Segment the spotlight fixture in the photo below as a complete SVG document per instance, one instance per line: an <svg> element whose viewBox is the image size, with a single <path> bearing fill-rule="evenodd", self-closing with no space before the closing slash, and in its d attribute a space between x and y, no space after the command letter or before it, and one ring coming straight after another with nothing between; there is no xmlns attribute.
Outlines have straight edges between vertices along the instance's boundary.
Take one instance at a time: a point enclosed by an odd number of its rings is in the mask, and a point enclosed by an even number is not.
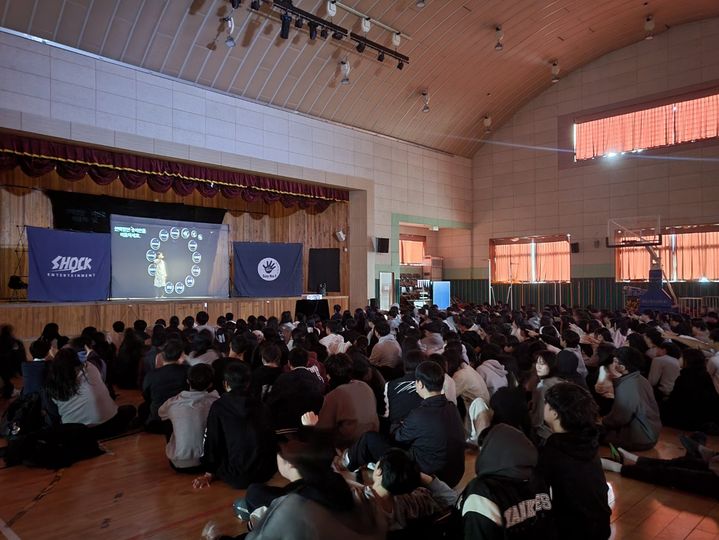
<svg viewBox="0 0 719 540"><path fill-rule="evenodd" d="M227 16L220 19L226 24L227 36L225 40L225 45L229 48L235 47L236 43L232 35L234 28L234 20L231 14Z"/></svg>
<svg viewBox="0 0 719 540"><path fill-rule="evenodd" d="M281 26L280 37L283 39L288 39L289 37L290 25L293 18L285 11L281 16Z"/></svg>
<svg viewBox="0 0 719 540"><path fill-rule="evenodd" d="M259 10L261 6L261 1L259 0L252 0L250 5L251 9L255 10Z"/></svg>
<svg viewBox="0 0 719 540"><path fill-rule="evenodd" d="M364 42L358 42L356 48L357 52L359 53L363 53L366 47L366 43Z"/></svg>
<svg viewBox="0 0 719 540"><path fill-rule="evenodd" d="M343 76L341 80L341 85L349 85L350 83L349 75L351 70L351 67L348 59L345 59L340 62L340 69Z"/></svg>
<svg viewBox="0 0 719 540"><path fill-rule="evenodd" d="M228 48L232 48L236 46L236 43L234 39L231 35L228 35L225 40L225 44Z"/></svg>
<svg viewBox="0 0 719 540"><path fill-rule="evenodd" d="M323 27L320 32L320 34L321 38L326 39L327 39L328 35L328 29L325 27Z"/></svg>
<svg viewBox="0 0 719 540"><path fill-rule="evenodd" d="M496 41L495 48L494 46L495 51L502 51L503 49L503 44L502 42L504 37L504 33L500 24L495 27L495 35Z"/></svg>
<svg viewBox="0 0 719 540"><path fill-rule="evenodd" d="M400 70L402 70L404 66L404 62L401 60L399 60L397 65L397 69Z"/></svg>
<svg viewBox="0 0 719 540"><path fill-rule="evenodd" d="M646 33L644 40L653 40L653 31L655 27L655 23L653 15L650 14L645 17L644 25L644 29Z"/></svg>
<svg viewBox="0 0 719 540"><path fill-rule="evenodd" d="M304 22L301 17L297 17L295 20L294 26L299 29L302 29L304 24Z"/></svg>
<svg viewBox="0 0 719 540"><path fill-rule="evenodd" d="M399 47L401 42L401 33L399 32L394 32L392 36L392 43L395 47Z"/></svg>
<svg viewBox="0 0 719 540"><path fill-rule="evenodd" d="M488 114L484 116L483 120L483 124L485 129L485 133L487 134L491 133L492 118Z"/></svg>
<svg viewBox="0 0 719 540"><path fill-rule="evenodd" d="M318 30L318 25L319 24L313 21L309 21L308 24L309 36L311 40L315 40L317 38Z"/></svg>
<svg viewBox="0 0 719 540"><path fill-rule="evenodd" d="M424 8L426 4L425 0L417 0L416 3L416 7L420 8Z"/></svg>
<svg viewBox="0 0 719 540"><path fill-rule="evenodd" d="M381 51L380 51L378 55L377 59L379 62L383 62L385 58L385 53Z"/></svg>
<svg viewBox="0 0 719 540"><path fill-rule="evenodd" d="M423 113L428 113L430 112L430 108L429 104L430 98L428 89L424 89L421 91L421 95L423 99L424 103L422 110Z"/></svg>
<svg viewBox="0 0 719 540"><path fill-rule="evenodd" d="M370 17L364 17L361 22L361 26L362 30L365 34L370 31L371 27L371 21Z"/></svg>
<svg viewBox="0 0 719 540"><path fill-rule="evenodd" d="M241 0L230 0L230 2L232 6L233 9L237 9L239 8L241 4Z"/></svg>
<svg viewBox="0 0 719 540"><path fill-rule="evenodd" d="M335 30L332 35L332 38L339 41L343 39L344 35L343 33L337 30Z"/></svg>
<svg viewBox="0 0 719 540"><path fill-rule="evenodd" d="M560 79L559 76L560 69L558 60L555 60L551 62L551 71L552 77L551 81L553 84L559 82Z"/></svg>

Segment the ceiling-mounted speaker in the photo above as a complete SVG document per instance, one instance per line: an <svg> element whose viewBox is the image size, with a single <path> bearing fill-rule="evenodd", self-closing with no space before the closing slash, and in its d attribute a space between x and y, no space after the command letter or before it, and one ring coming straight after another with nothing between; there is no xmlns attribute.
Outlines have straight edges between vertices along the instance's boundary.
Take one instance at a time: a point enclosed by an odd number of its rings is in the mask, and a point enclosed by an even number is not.
<svg viewBox="0 0 719 540"><path fill-rule="evenodd" d="M389 253L389 238L385 238L377 237L376 241L377 247L376 251L378 252L376 253Z"/></svg>
<svg viewBox="0 0 719 540"><path fill-rule="evenodd" d="M336 230L335 235L336 239L340 242L344 242L346 239L346 233L342 230L341 229L337 231Z"/></svg>

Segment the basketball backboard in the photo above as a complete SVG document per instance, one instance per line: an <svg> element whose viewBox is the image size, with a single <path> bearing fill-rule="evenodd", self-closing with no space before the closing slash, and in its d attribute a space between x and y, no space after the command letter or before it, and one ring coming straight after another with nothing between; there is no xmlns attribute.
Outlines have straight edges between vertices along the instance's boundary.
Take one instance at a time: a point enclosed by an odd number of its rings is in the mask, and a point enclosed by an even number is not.
<svg viewBox="0 0 719 540"><path fill-rule="evenodd" d="M626 217L609 218L607 228L606 246L612 248L616 248L642 246L660 246L662 243L662 236L661 219L659 215L651 215L649 216Z"/></svg>

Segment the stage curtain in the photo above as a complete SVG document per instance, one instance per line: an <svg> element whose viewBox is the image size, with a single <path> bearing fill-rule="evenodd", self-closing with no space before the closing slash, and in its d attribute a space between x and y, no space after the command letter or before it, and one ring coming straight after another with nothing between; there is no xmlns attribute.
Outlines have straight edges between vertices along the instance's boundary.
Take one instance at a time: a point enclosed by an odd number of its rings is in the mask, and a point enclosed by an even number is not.
<svg viewBox="0 0 719 540"><path fill-rule="evenodd" d="M400 264L422 264L425 256L425 243L421 241L407 240L400 240Z"/></svg>
<svg viewBox="0 0 719 540"><path fill-rule="evenodd" d="M682 280L698 280L702 279L719 280L719 231L702 232L675 234L677 279Z"/></svg>
<svg viewBox="0 0 719 540"><path fill-rule="evenodd" d="M653 107L629 113L621 114L575 124L575 160L591 159L612 153L627 152L643 149L654 148L705 139L719 137L719 93L709 96Z"/></svg>
<svg viewBox="0 0 719 540"><path fill-rule="evenodd" d="M349 200L349 191L326 186L312 185L283 179L266 177L227 170L210 168L200 165L169 161L41 139L36 139L9 133L0 133L0 169L5 170L19 166L27 176L37 177L48 173L55 169L60 176L68 180L78 180L87 175L98 185L107 185L119 177L123 185L129 189L136 189L147 183L150 189L157 192L166 192L171 188L180 196L189 196L195 189L204 197L213 197L219 194L231 198L242 196L244 200L251 202L260 198L268 203L280 202L287 207L314 208L321 212L334 202L345 202Z"/></svg>
<svg viewBox="0 0 719 540"><path fill-rule="evenodd" d="M491 244L493 265L492 272L492 281L496 283L507 283L532 282L532 264L531 243L512 243L510 244Z"/></svg>
<svg viewBox="0 0 719 540"><path fill-rule="evenodd" d="M535 244L536 262L536 277L537 281L550 282L570 282L570 246L568 241L554 241L552 242L539 242Z"/></svg>

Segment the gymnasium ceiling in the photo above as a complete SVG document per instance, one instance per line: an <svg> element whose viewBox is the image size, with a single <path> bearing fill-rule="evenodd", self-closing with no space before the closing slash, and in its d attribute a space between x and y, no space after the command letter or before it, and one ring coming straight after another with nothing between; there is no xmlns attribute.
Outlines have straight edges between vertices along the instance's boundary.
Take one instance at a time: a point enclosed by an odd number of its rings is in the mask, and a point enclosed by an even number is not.
<svg viewBox="0 0 719 540"><path fill-rule="evenodd" d="M492 115L494 129L533 97L551 85L550 60L559 59L561 76L605 54L645 38L644 18L651 13L656 22L655 34L682 23L719 16L719 2L711 0L427 0L424 8L417 7L416 0L340 0L349 6L408 35L397 50L411 59L401 72L389 57L381 64L369 49L360 55L349 40L309 40L306 23L301 31L291 26L289 40L279 38L279 13L265 0L259 14L251 11L247 0L234 12L236 47L226 48L224 28L219 18L230 11L230 0L0 0L1 26L264 103L402 139L458 155L472 156L481 144L484 114ZM339 8L333 22L361 34L360 18ZM293 0L296 7L328 19L324 0ZM391 48L391 34L374 24L366 37ZM341 85L339 62L346 57L351 62L350 85ZM504 51L495 51L495 25L502 24ZM429 88L431 112L423 115L421 89Z"/></svg>

